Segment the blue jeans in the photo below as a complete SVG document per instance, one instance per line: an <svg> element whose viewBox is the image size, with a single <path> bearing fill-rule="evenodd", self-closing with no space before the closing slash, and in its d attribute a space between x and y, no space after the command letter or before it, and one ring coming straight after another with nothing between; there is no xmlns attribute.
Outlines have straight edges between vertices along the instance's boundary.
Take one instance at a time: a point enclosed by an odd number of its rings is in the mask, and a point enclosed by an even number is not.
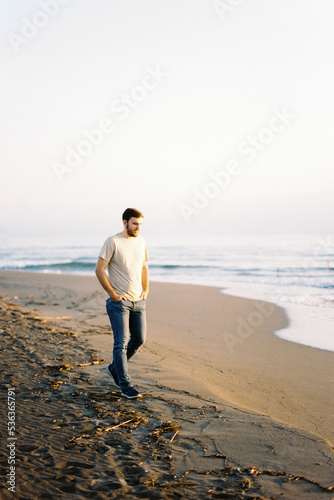
<svg viewBox="0 0 334 500"><path fill-rule="evenodd" d="M132 387L132 383L128 374L128 365L127 361L132 357L145 342L146 338L146 300L134 301L124 300L113 302L109 297L106 302L106 308L111 324L114 336L113 357L112 367L116 372L121 389Z"/></svg>

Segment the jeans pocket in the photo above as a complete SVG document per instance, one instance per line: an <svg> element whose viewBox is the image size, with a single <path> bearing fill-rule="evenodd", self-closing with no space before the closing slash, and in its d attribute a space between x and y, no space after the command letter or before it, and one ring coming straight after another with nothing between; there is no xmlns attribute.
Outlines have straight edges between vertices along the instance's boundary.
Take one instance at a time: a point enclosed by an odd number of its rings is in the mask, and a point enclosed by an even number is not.
<svg viewBox="0 0 334 500"><path fill-rule="evenodd" d="M136 309L139 310L145 310L146 308L146 300L144 299L142 299L136 302Z"/></svg>
<svg viewBox="0 0 334 500"><path fill-rule="evenodd" d="M121 301L111 301L111 307L114 308L119 309L123 307L123 300L119 300Z"/></svg>
<svg viewBox="0 0 334 500"><path fill-rule="evenodd" d="M107 311L111 312L117 310L119 310L122 306L122 300L120 301L113 301L110 297L106 302L106 307Z"/></svg>

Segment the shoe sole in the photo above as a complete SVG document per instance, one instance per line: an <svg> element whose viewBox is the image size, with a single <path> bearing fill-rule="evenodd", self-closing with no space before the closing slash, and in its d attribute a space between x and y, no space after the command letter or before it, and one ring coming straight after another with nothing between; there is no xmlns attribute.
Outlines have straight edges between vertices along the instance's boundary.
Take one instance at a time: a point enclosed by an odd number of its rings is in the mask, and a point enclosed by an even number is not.
<svg viewBox="0 0 334 500"><path fill-rule="evenodd" d="M135 396L129 396L125 394L122 391L121 396L128 398L126 399L137 399L143 397L141 394L139 394Z"/></svg>
<svg viewBox="0 0 334 500"><path fill-rule="evenodd" d="M114 377L112 373L109 369L109 365L106 366L106 371L109 376L113 379L115 385L119 388L121 387L116 383L116 382Z"/></svg>

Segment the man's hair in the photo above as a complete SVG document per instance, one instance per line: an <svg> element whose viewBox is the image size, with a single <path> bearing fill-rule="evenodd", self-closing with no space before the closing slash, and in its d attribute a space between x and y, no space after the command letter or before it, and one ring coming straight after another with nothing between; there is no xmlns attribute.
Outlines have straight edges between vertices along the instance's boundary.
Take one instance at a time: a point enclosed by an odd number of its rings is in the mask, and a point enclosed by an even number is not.
<svg viewBox="0 0 334 500"><path fill-rule="evenodd" d="M144 217L142 213L138 210L133 208L127 208L124 212L122 216L122 220L126 220L128 222L132 217L136 218L140 218Z"/></svg>

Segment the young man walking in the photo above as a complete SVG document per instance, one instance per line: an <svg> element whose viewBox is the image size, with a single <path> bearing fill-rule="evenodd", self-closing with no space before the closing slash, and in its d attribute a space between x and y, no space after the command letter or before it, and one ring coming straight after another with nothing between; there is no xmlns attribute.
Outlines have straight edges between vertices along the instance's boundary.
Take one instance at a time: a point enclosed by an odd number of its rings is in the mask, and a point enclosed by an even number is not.
<svg viewBox="0 0 334 500"><path fill-rule="evenodd" d="M113 362L106 367L107 373L113 378L114 382L122 391L121 395L129 399L141 397L138 391L133 387L128 372L128 361L145 342L146 338L146 301L149 289L149 274L147 262L148 258L145 241L139 234L143 217L141 212L132 208L127 208L122 215L124 228L122 232L108 238L102 246L97 263L95 273L100 283L107 293L106 309L110 320L114 336L113 357ZM105 271L108 267L108 278Z"/></svg>

